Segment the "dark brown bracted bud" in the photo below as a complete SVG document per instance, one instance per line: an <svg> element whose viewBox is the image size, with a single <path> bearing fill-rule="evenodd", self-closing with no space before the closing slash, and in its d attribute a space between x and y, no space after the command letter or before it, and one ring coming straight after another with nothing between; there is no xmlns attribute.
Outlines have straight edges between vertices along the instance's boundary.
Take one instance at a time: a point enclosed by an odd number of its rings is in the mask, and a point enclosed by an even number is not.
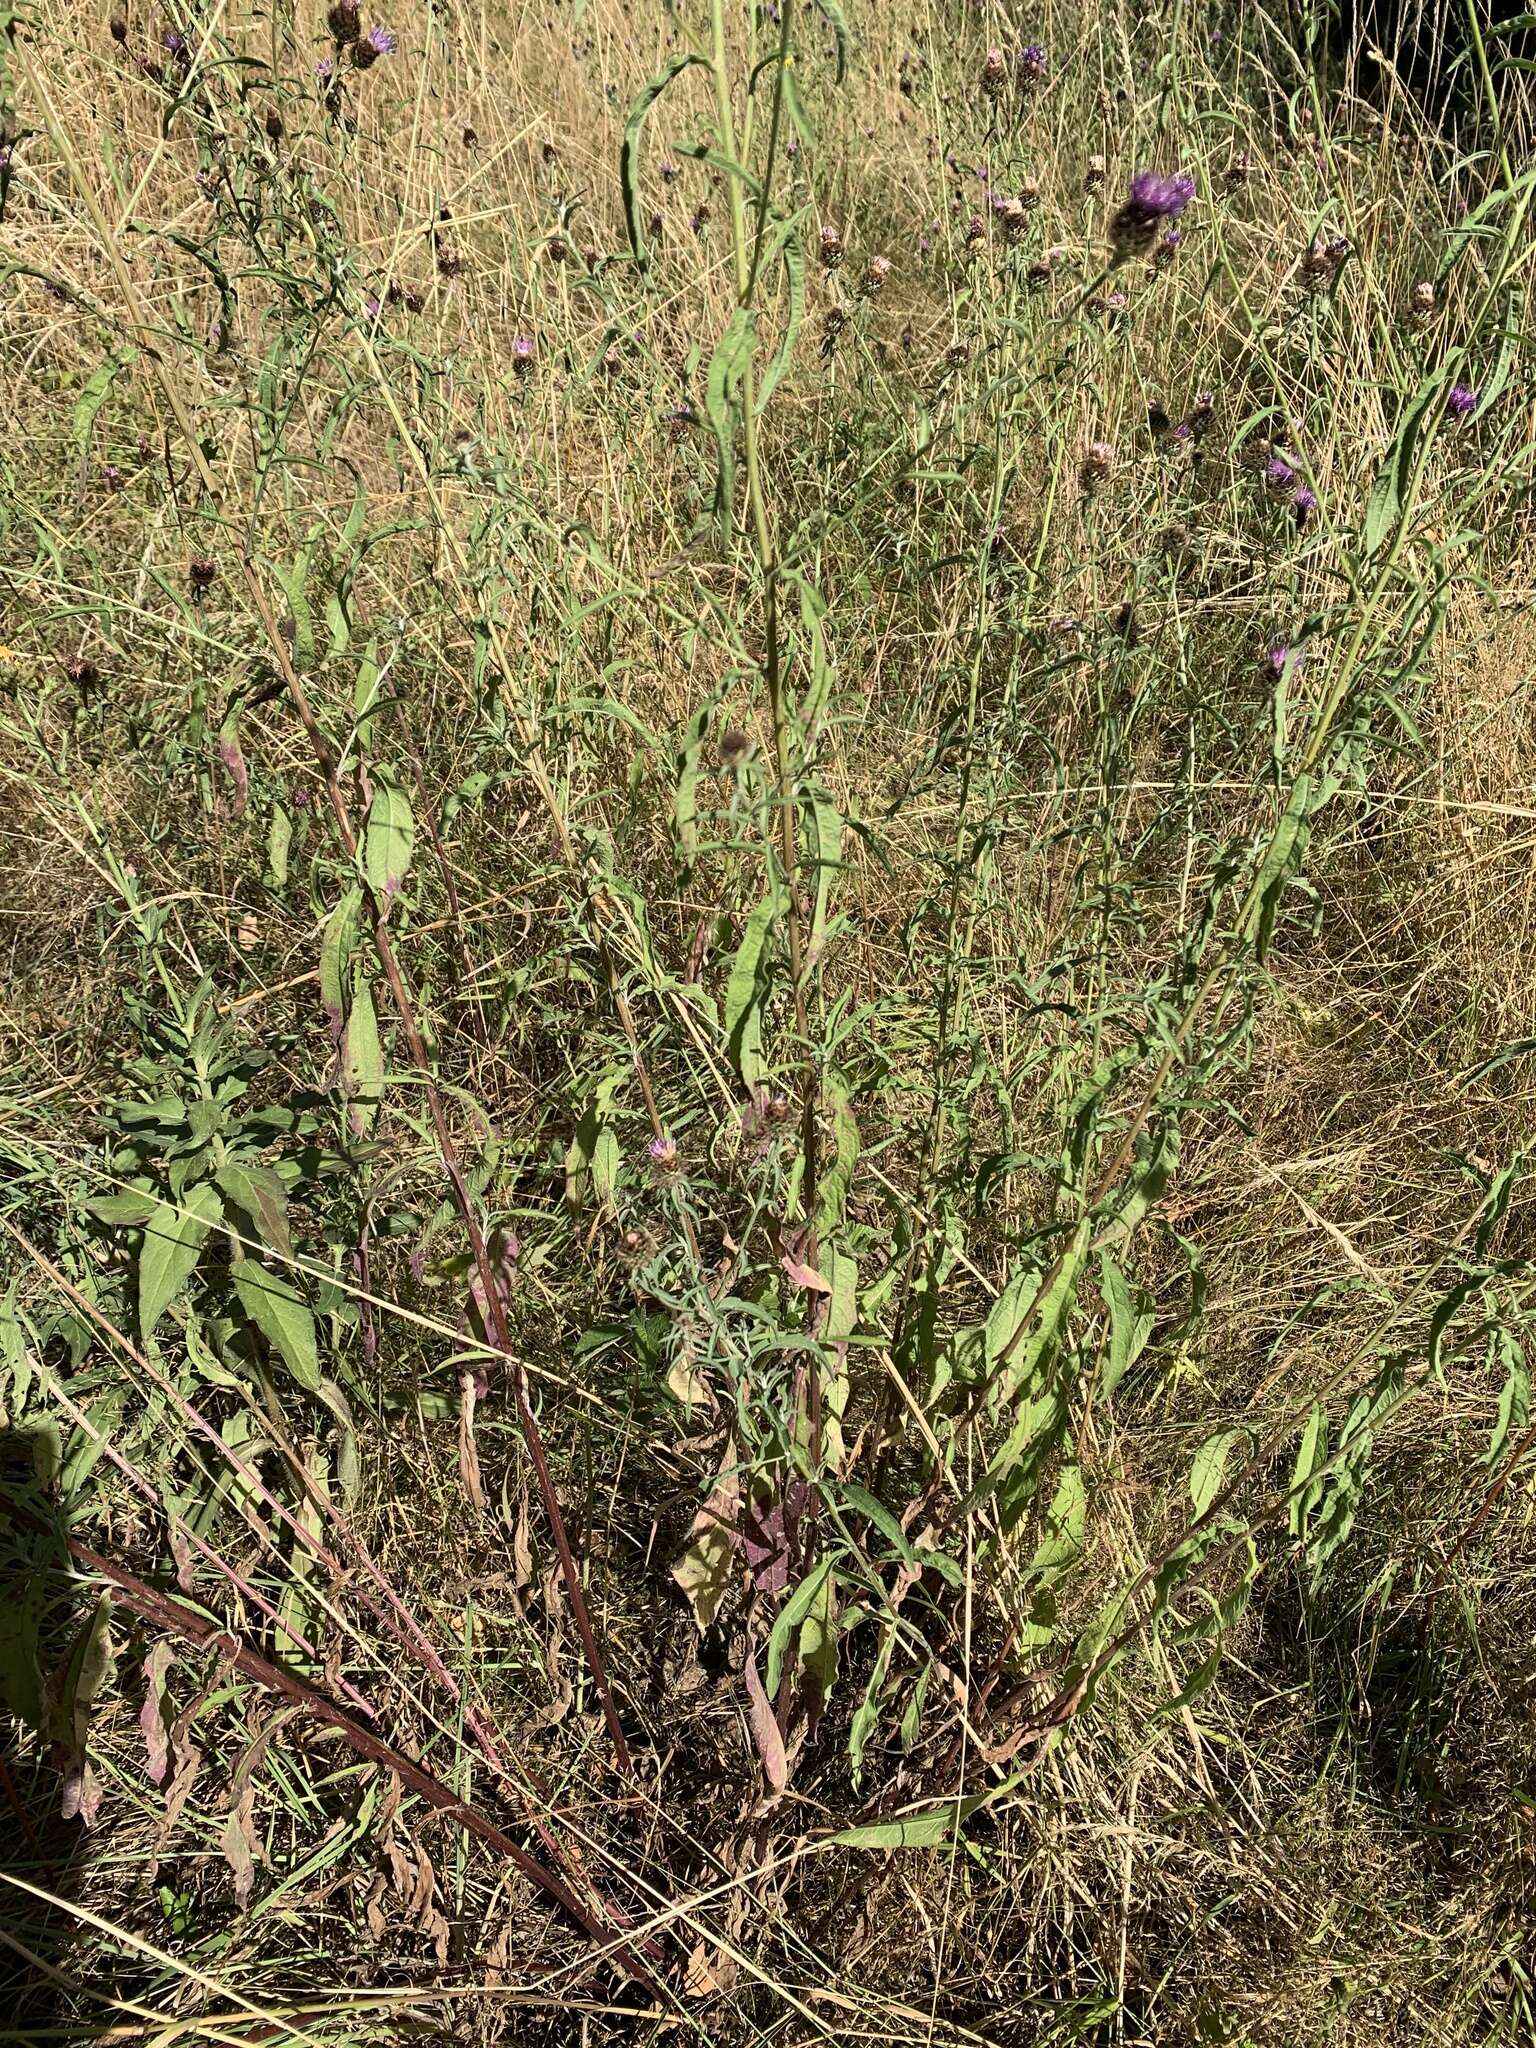
<svg viewBox="0 0 1536 2048"><path fill-rule="evenodd" d="M268 107L264 121L265 132L269 140L275 144L281 140L284 132L284 126L281 116L275 108Z"/></svg>
<svg viewBox="0 0 1536 2048"><path fill-rule="evenodd" d="M361 33L360 6L353 0L337 0L327 15L328 26L337 45L344 48L359 41Z"/></svg>

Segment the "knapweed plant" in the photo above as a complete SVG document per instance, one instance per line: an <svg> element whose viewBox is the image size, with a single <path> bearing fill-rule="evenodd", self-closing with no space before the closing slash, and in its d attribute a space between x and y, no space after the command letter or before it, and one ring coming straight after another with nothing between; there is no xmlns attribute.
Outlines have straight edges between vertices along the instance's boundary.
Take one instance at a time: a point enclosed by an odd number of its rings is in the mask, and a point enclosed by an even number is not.
<svg viewBox="0 0 1536 2048"><path fill-rule="evenodd" d="M1532 215L1524 30L1475 10L1363 10L959 5L910 16L823 0L491 7L70 9L40 1L0 22L0 302L12 419L0 456L0 735L9 973L0 1007L0 1547L2 1983L22 2039L711 2041L1513 2043L1531 2038L1531 1244L1536 932L1531 913Z"/></svg>

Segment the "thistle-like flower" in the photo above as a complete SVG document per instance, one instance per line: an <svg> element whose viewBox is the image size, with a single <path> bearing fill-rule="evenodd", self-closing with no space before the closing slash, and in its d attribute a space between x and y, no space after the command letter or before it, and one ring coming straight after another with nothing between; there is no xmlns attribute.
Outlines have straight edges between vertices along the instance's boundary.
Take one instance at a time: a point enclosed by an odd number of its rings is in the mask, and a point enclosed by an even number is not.
<svg viewBox="0 0 1536 2048"><path fill-rule="evenodd" d="M189 561L187 570L190 587L196 595L201 595L207 592L217 577L217 563L212 558L194 557Z"/></svg>
<svg viewBox="0 0 1536 2048"><path fill-rule="evenodd" d="M1416 280L1411 289L1409 303L1411 315L1417 319L1428 319L1435 313L1437 301L1435 284L1429 278Z"/></svg>
<svg viewBox="0 0 1536 2048"><path fill-rule="evenodd" d="M511 345L511 361L514 372L522 377L530 374L537 365L537 348L535 339L531 334L519 333L513 337Z"/></svg>
<svg viewBox="0 0 1536 2048"><path fill-rule="evenodd" d="M679 1163L679 1150L675 1140L669 1134L659 1133L648 1143L647 1154L652 1170L660 1179L675 1173Z"/></svg>
<svg viewBox="0 0 1536 2048"><path fill-rule="evenodd" d="M1032 43L1023 47L1018 58L1017 71L1020 84L1028 91L1038 90L1048 81L1049 65L1047 53L1042 45Z"/></svg>
<svg viewBox="0 0 1536 2048"><path fill-rule="evenodd" d="M1480 394L1463 382L1457 380L1448 395L1446 405L1447 414L1457 420L1465 420L1476 410L1480 400Z"/></svg>
<svg viewBox="0 0 1536 2048"><path fill-rule="evenodd" d="M984 58L981 73L982 89L988 97L995 98L1001 93L1007 77L1007 63L1004 51L998 46L988 48Z"/></svg>
<svg viewBox="0 0 1536 2048"><path fill-rule="evenodd" d="M350 47L350 60L356 69L365 70L371 67L379 58L393 54L397 47L397 39L392 32L381 25L375 24L365 36L352 43Z"/></svg>
<svg viewBox="0 0 1536 2048"><path fill-rule="evenodd" d="M842 238L837 228L829 223L822 226L819 235L819 258L823 270L829 272L841 265L845 252Z"/></svg>
<svg viewBox="0 0 1536 2048"><path fill-rule="evenodd" d="M1091 491L1106 480L1113 469L1116 451L1112 443L1105 440L1094 440L1085 447L1080 458L1079 467L1080 480L1085 491Z"/></svg>
<svg viewBox="0 0 1536 2048"><path fill-rule="evenodd" d="M1194 177L1182 172L1168 175L1142 170L1131 179L1128 197L1110 221L1110 236L1116 262L1148 252L1159 235L1179 219L1196 193Z"/></svg>
<svg viewBox="0 0 1536 2048"><path fill-rule="evenodd" d="M337 0L328 13L327 20L331 33L338 46L345 47L357 42L361 34L360 8L356 0Z"/></svg>
<svg viewBox="0 0 1536 2048"><path fill-rule="evenodd" d="M1100 153L1089 156L1084 173L1084 191L1089 194L1097 193L1103 186L1107 175L1107 161Z"/></svg>
<svg viewBox="0 0 1536 2048"><path fill-rule="evenodd" d="M876 296L884 287L891 269L891 260L883 255L876 255L867 265L859 286L859 297L867 299Z"/></svg>

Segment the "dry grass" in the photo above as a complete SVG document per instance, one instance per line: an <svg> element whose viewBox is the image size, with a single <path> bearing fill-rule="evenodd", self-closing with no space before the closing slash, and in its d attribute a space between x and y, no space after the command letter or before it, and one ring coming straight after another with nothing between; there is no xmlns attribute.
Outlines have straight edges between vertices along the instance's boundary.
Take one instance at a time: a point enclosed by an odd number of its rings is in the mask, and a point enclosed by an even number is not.
<svg viewBox="0 0 1536 2048"><path fill-rule="evenodd" d="M645 125L636 208L664 221L651 267L631 260L616 167L628 108L673 55L711 48L709 9L402 10L393 49L325 96L323 11L210 11L126 28L41 0L12 41L0 265L11 427L0 455L0 852L7 960L0 1000L0 1394L7 1520L0 1928L1 2041L452 2042L1510 2044L1533 2040L1532 1446L1526 1431L1536 975L1528 208L1518 79L1497 137L1475 93L1439 127L1399 91L1364 101L1260 11L854 10L845 84L821 13L795 12L796 154L775 149L754 356L760 381L803 285L806 310L755 439L714 355L739 299L730 166L708 67L683 70ZM392 776L414 814L415 850L383 923L481 1229L515 1238L502 1357L376 935L332 916L358 875L335 830ZM512 1391L526 1371L633 1769L618 1769ZM1197 175L1177 258L1109 265L1109 219L1143 164ZM103 1197L203 1191L220 1215L147 1330L140 1321L154 1229ZM778 16L730 9L724 48L741 159L764 171ZM736 1474L721 1603L702 1629L673 1578L703 1503ZM468 1833L314 1706L353 1691L378 1738L503 1836ZM313 1371L238 1284L253 1260L299 1287ZM76 1691L102 1580L65 1535L124 1572L95 1700ZM1048 83L981 90L988 46L1047 48ZM280 1165L289 1237L217 1175ZM261 1055L215 1117L142 1116ZM188 1602L222 1633L173 1641L145 1588ZM1412 486L1384 528L1369 491L1397 450ZM1016 249L987 199L1039 183ZM572 1887L589 1922L531 1882L506 1840ZM1297 1444L1319 1410L1330 1431L1306 1501ZM809 1632L774 1620L828 1568ZM83 1765L93 1825L57 1817ZM834 1836L907 1822L927 1846ZM776 1575L760 1527L778 1512L790 1552ZM1461 424L1445 408L1457 378L1484 394ZM715 419L737 475L723 522ZM1163 1184L1135 1134L1178 1148ZM161 1685L168 1774L149 1776Z"/></svg>

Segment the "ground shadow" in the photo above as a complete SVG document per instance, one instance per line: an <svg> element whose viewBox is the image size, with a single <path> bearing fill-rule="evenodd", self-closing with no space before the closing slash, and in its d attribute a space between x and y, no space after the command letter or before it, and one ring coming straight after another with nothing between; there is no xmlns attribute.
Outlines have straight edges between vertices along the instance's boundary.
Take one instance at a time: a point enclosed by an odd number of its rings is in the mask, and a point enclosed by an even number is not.
<svg viewBox="0 0 1536 2048"><path fill-rule="evenodd" d="M0 2042L63 2038L76 2011L68 1954L78 1940L78 1926L67 1909L35 1894L70 1902L80 1893L88 1833L78 1814L67 1814L70 1756L67 1726L70 1670L90 1606L69 1568L64 1523L55 1494L57 1439L44 1429L0 1428Z"/></svg>

